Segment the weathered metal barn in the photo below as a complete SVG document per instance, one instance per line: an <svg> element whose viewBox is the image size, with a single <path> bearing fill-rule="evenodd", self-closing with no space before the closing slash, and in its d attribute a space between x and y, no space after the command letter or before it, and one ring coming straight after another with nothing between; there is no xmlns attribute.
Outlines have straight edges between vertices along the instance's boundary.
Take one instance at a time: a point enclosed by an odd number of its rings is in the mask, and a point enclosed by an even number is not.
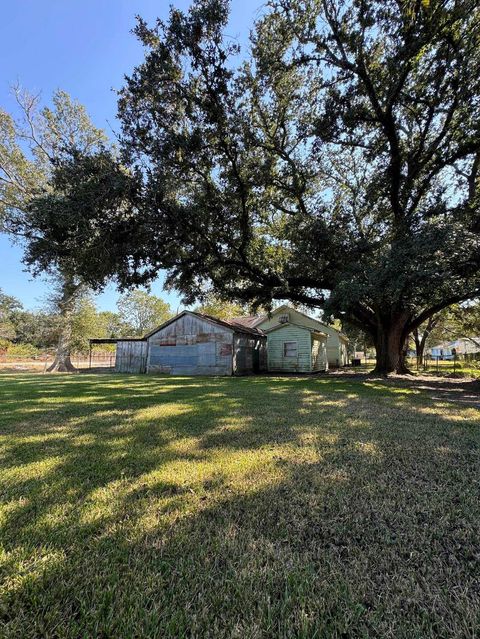
<svg viewBox="0 0 480 639"><path fill-rule="evenodd" d="M185 311L156 329L146 336L148 344L147 351L147 373L159 372L177 375L242 375L266 370L266 337L260 329L248 328L212 317L189 311Z"/></svg>
<svg viewBox="0 0 480 639"><path fill-rule="evenodd" d="M152 331L140 340L117 340L115 370L120 372L145 373L160 373L176 375L243 375L267 370L267 339L263 331L190 311L184 311L178 315Z"/></svg>

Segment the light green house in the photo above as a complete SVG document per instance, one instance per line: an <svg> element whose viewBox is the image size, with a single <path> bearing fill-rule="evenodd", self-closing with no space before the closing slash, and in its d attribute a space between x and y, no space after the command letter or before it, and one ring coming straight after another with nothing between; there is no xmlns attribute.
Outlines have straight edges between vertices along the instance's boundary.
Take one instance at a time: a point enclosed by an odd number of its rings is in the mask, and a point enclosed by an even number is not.
<svg viewBox="0 0 480 639"><path fill-rule="evenodd" d="M298 372L307 372L324 371L328 369L327 350L327 334L298 324L290 323L280 324L267 329L261 328L267 334L267 358L269 371Z"/></svg>
<svg viewBox="0 0 480 639"><path fill-rule="evenodd" d="M299 372L325 371L330 367L341 367L348 364L348 355L347 351L348 339L345 335L333 328L287 305L274 309L270 315L236 319L242 324L261 329L267 334L268 369L272 371Z"/></svg>

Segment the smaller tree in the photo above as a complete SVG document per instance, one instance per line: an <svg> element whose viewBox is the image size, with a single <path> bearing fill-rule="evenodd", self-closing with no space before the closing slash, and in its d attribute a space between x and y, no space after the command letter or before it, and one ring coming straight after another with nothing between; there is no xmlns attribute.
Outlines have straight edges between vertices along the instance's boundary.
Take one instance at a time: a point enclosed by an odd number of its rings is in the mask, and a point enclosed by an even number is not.
<svg viewBox="0 0 480 639"><path fill-rule="evenodd" d="M7 295L0 288L0 339L12 340L16 337L16 332L14 318L15 314L22 309L22 305L20 301L14 297Z"/></svg>
<svg viewBox="0 0 480 639"><path fill-rule="evenodd" d="M235 302L225 300L212 294L207 294L201 304L195 307L194 311L200 313L213 316L220 319L226 320L247 314L249 311L248 307Z"/></svg>
<svg viewBox="0 0 480 639"><path fill-rule="evenodd" d="M163 323L172 317L173 315L170 305L161 299L142 290L135 289L126 293L120 297L117 305L119 310L119 314L122 321L131 326L133 332L133 336L141 336Z"/></svg>
<svg viewBox="0 0 480 639"><path fill-rule="evenodd" d="M98 319L99 323L102 327L102 333L104 337L111 338L127 337L132 334L133 330L122 318L120 313L112 311L100 311L98 314Z"/></svg>
<svg viewBox="0 0 480 639"><path fill-rule="evenodd" d="M22 344L30 344L39 349L51 348L55 346L58 337L56 324L57 322L57 316L45 310L31 311L22 309L15 312L12 319L15 330L15 343Z"/></svg>
<svg viewBox="0 0 480 639"><path fill-rule="evenodd" d="M480 303L476 300L472 303L453 305L435 317L436 321L432 329L427 337L427 343L431 344L435 342L449 341L453 341L463 337L471 340L480 346Z"/></svg>
<svg viewBox="0 0 480 639"><path fill-rule="evenodd" d="M89 349L89 338L96 337L102 338L109 337L107 329L107 325L102 314L98 312L95 302L90 295L87 294L76 300L74 310L72 317L72 325L71 348L72 352L86 354Z"/></svg>
<svg viewBox="0 0 480 639"><path fill-rule="evenodd" d="M419 327L415 328L412 334L415 346L417 365L420 365L423 360L425 348L433 330L447 318L448 314L448 309L446 309L438 314L431 317L423 324Z"/></svg>
<svg viewBox="0 0 480 639"><path fill-rule="evenodd" d="M461 333L461 336L471 339L476 345L480 346L480 300L476 300L470 304L458 305L454 306L452 310L453 317Z"/></svg>
<svg viewBox="0 0 480 639"><path fill-rule="evenodd" d="M341 331L349 337L349 342L348 346L349 354L353 356L356 353L360 351L366 355L368 351L372 351L374 348L374 343L372 337L367 333L361 329L347 322L343 322L341 326Z"/></svg>

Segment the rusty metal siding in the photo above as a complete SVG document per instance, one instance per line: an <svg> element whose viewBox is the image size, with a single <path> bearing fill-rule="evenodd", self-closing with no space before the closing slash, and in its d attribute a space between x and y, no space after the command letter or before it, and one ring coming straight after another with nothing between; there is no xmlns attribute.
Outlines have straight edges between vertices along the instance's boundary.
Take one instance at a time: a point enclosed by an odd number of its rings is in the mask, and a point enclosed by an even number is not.
<svg viewBox="0 0 480 639"><path fill-rule="evenodd" d="M232 375L232 345L233 331L223 326L217 325L194 315L185 314L158 331L148 338L149 346L149 353L147 367L147 373L163 373L175 375Z"/></svg>
<svg viewBox="0 0 480 639"><path fill-rule="evenodd" d="M147 348L147 341L118 341L116 347L115 372L136 373L146 373Z"/></svg>

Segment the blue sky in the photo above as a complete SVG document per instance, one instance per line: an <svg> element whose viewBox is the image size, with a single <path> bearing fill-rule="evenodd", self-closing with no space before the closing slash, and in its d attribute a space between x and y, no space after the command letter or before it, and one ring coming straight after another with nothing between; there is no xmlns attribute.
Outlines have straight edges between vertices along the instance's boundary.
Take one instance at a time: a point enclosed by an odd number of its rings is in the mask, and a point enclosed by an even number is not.
<svg viewBox="0 0 480 639"><path fill-rule="evenodd" d="M169 3L162 0L17 0L4 3L0 25L0 105L13 114L16 109L10 94L10 86L18 81L31 92L40 92L47 103L52 93L59 88L65 90L85 105L94 123L108 131L115 128L116 98L113 90L122 86L123 76L142 60L142 49L130 31L134 25L136 13L151 22L158 16L163 18L167 17ZM40 306L48 291L46 282L27 274L21 262L22 251L20 247L12 245L9 239L0 234L0 287L8 294L17 296L28 309ZM244 44L247 39L250 28L263 0L232 0L231 18L227 33ZM114 310L118 294L112 286L96 299L100 308ZM161 279L152 285L152 292L166 299L176 310L181 301L176 294L163 292ZM183 0L175 0L172 4L181 9L187 9L190 3Z"/></svg>

